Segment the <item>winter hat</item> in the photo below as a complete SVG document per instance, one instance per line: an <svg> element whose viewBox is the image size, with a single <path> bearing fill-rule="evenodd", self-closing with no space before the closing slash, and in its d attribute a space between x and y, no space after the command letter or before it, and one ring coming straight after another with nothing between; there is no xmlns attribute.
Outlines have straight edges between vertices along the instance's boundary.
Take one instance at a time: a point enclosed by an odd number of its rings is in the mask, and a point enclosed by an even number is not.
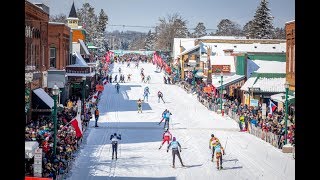
<svg viewBox="0 0 320 180"><path fill-rule="evenodd" d="M173 141L176 141L176 137L173 137Z"/></svg>

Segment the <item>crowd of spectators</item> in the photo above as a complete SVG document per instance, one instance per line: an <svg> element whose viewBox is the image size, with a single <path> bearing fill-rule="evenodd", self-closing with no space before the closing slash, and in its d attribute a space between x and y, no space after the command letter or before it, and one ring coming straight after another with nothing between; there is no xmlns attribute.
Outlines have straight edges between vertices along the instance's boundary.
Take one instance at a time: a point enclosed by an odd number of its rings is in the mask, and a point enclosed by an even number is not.
<svg viewBox="0 0 320 180"><path fill-rule="evenodd" d="M287 143L295 144L295 125L294 112L290 112L288 115L287 128L287 137L285 137L285 114L283 110L277 108L274 112L270 113L268 107L266 110L267 116L263 117L262 114L262 103L255 107L242 103L240 98L235 98L224 93L222 100L223 101L222 112L225 115L229 116L234 119L239 123L239 131L249 131L250 127L254 127L259 129L266 133L271 132L277 136L277 147L281 149L284 144L285 138L287 138ZM189 93L193 93L197 94L197 99L209 109L216 112L220 110L220 104L221 100L217 89L214 89L215 93L207 93L203 91L204 87L208 86L204 82L196 81L195 85L191 85L189 80L189 82L184 82L183 86Z"/></svg>

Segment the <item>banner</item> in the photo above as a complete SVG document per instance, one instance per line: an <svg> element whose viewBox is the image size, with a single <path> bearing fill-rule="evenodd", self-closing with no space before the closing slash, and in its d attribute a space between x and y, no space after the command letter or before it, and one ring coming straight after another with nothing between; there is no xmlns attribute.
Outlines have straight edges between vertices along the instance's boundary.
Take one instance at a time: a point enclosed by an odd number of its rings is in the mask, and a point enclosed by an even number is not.
<svg viewBox="0 0 320 180"><path fill-rule="evenodd" d="M256 99L250 99L250 106L257 107L258 106L258 102L260 102Z"/></svg>

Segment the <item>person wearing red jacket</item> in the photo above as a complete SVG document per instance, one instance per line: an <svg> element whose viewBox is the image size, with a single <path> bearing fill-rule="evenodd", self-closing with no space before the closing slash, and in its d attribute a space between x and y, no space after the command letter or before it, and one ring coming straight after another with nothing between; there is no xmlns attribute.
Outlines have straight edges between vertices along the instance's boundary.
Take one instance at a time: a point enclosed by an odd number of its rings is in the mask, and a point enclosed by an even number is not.
<svg viewBox="0 0 320 180"><path fill-rule="evenodd" d="M172 140L172 134L168 131L170 130L166 129L163 134L163 139L162 143L159 148L160 150L161 148L166 141L168 144L169 145L171 138Z"/></svg>

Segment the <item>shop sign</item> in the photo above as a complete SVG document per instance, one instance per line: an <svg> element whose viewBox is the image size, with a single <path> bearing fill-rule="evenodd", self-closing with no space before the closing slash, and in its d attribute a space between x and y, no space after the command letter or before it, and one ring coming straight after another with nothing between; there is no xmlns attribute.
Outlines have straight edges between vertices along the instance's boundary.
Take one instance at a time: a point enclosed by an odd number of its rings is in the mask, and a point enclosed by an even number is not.
<svg viewBox="0 0 320 180"><path fill-rule="evenodd" d="M256 99L250 99L250 106L257 107L258 106L258 102L260 102Z"/></svg>
<svg viewBox="0 0 320 180"><path fill-rule="evenodd" d="M263 103L262 106L262 119L266 119L266 111L267 107L266 109L266 103Z"/></svg>
<svg viewBox="0 0 320 180"><path fill-rule="evenodd" d="M34 161L34 176L37 177L42 177L42 148L39 148L35 150Z"/></svg>
<svg viewBox="0 0 320 180"><path fill-rule="evenodd" d="M212 65L212 72L219 73L222 71L224 73L230 73L231 69L230 65Z"/></svg>

